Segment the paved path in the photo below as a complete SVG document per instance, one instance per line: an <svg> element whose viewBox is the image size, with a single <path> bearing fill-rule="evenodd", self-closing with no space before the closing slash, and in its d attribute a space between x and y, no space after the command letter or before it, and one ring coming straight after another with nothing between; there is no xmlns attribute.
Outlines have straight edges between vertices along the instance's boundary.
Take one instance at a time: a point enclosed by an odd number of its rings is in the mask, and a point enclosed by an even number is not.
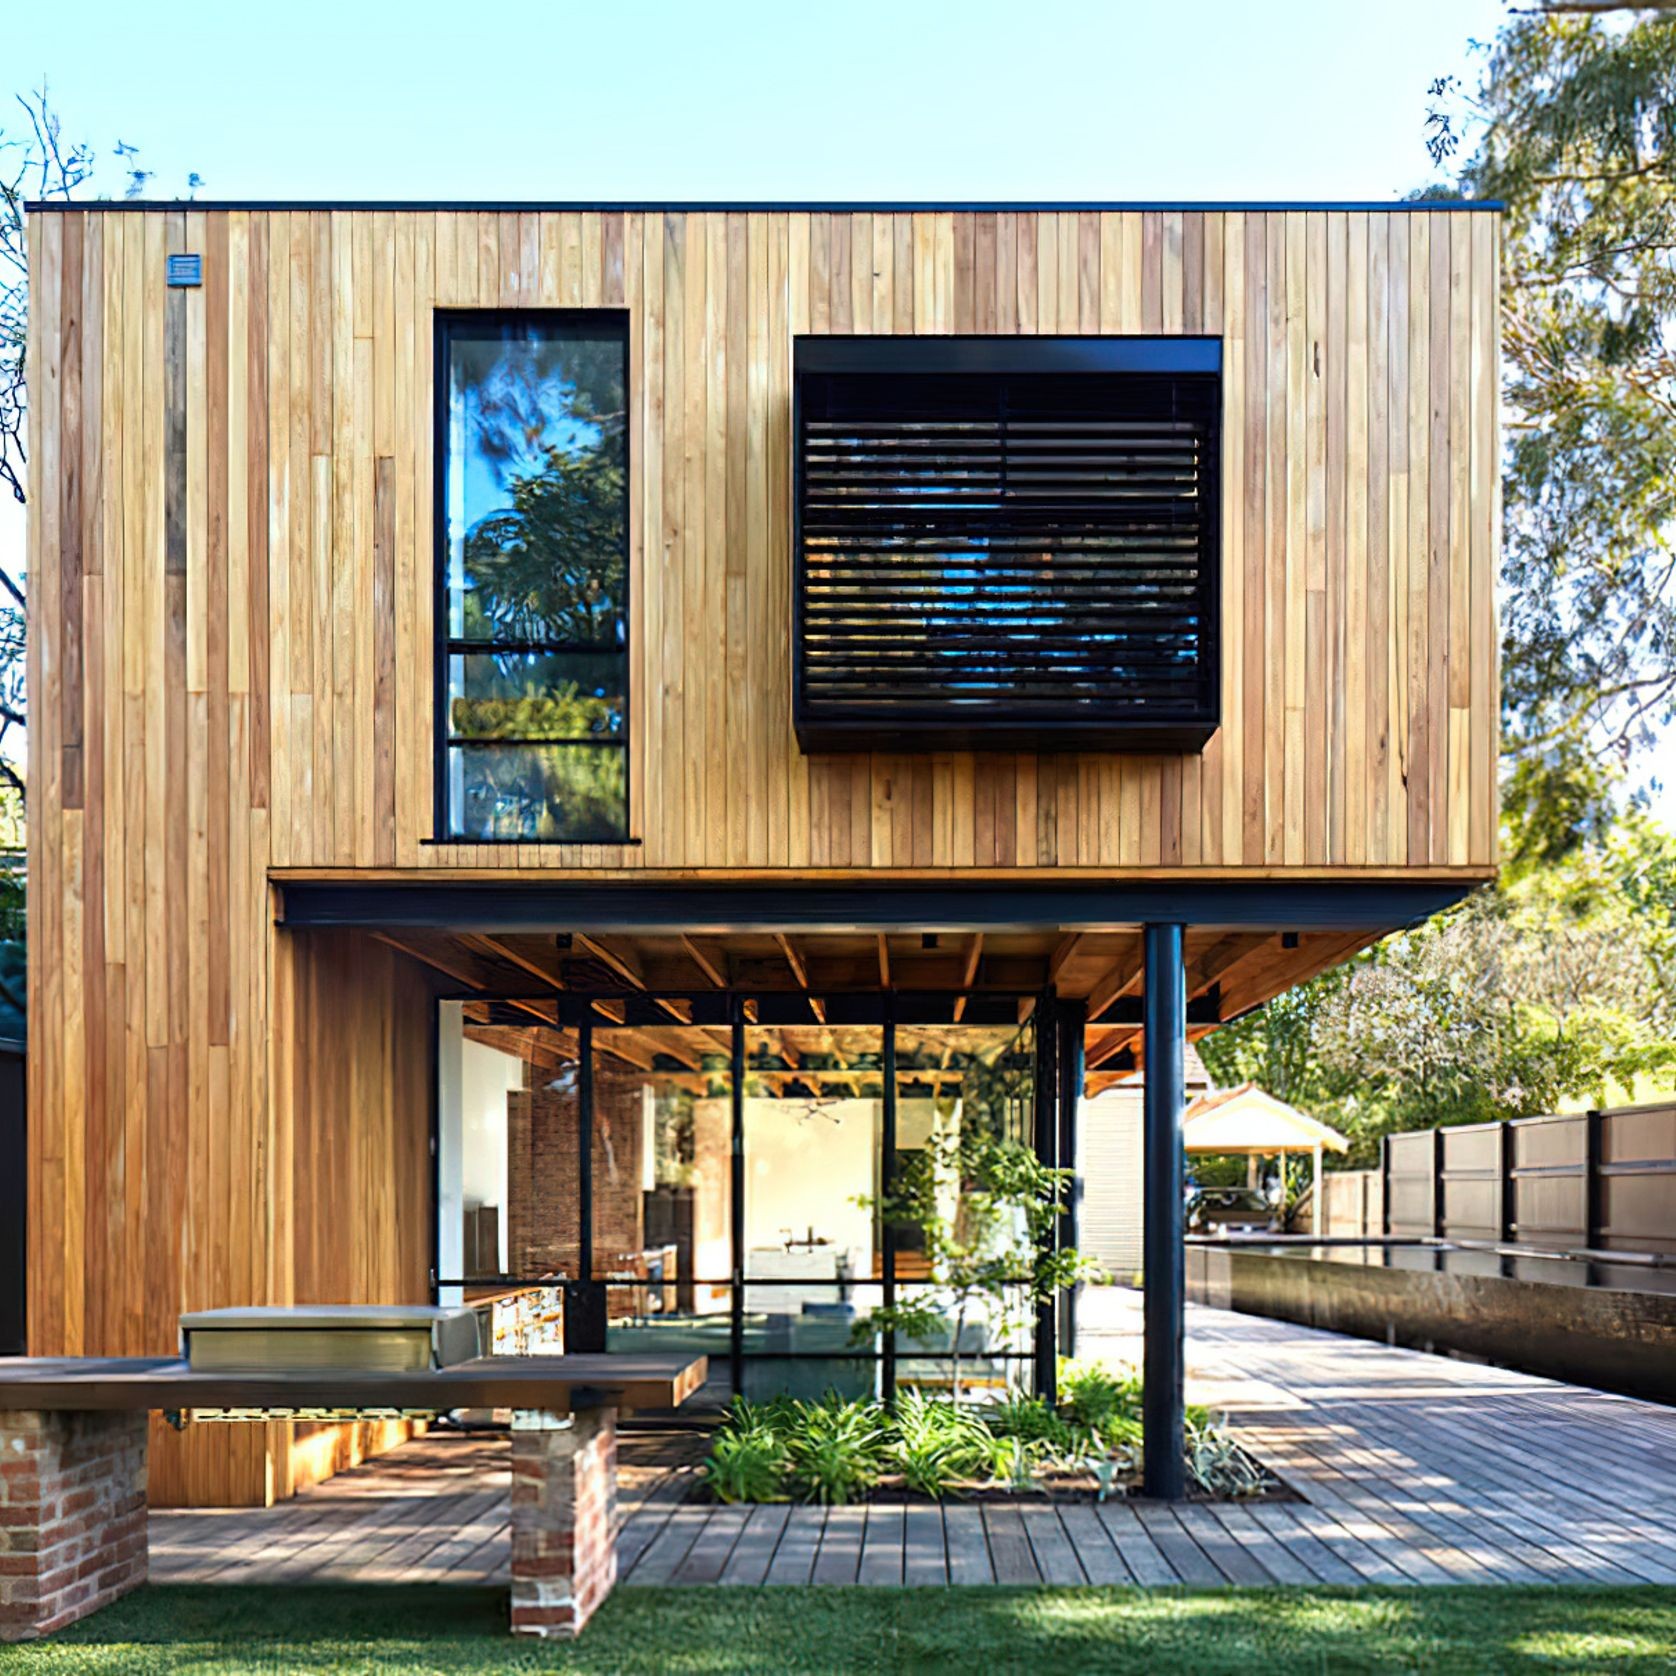
<svg viewBox="0 0 1676 1676"><path fill-rule="evenodd" d="M1676 1410L1232 1313L1193 1308L1188 1316L1189 1397L1227 1411L1242 1441L1306 1498L1302 1503L1158 1505L1135 1501L1095 1505L725 1509L682 1502L694 1467L658 1471L643 1463L652 1443L627 1441L620 1563L627 1584L1261 1583L1676 1582ZM506 1457L500 1443L428 1438L265 1512L171 1512L152 1515L152 1572L157 1579L497 1581L506 1577ZM1117 1290L1090 1293L1081 1309L1085 1352L1128 1361L1138 1355L1138 1296Z"/></svg>

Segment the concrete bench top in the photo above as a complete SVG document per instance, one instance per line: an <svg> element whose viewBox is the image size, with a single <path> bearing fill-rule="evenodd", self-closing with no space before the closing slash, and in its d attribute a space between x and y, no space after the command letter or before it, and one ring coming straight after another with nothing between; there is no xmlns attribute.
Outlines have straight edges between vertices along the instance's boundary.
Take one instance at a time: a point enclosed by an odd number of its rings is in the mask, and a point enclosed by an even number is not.
<svg viewBox="0 0 1676 1676"><path fill-rule="evenodd" d="M703 1386L708 1358L645 1354L570 1354L554 1356L492 1356L430 1370L362 1373L351 1369L248 1372L194 1372L182 1358L0 1358L0 1410L106 1411L308 1407L446 1409L465 1407L536 1409L564 1412L572 1407L612 1406L629 1410L677 1407Z"/></svg>
<svg viewBox="0 0 1676 1676"><path fill-rule="evenodd" d="M326 1304L322 1305L223 1307L181 1314L180 1327L187 1331L211 1328L351 1330L372 1327L419 1327L429 1329L438 1323L469 1317L475 1312L462 1306Z"/></svg>

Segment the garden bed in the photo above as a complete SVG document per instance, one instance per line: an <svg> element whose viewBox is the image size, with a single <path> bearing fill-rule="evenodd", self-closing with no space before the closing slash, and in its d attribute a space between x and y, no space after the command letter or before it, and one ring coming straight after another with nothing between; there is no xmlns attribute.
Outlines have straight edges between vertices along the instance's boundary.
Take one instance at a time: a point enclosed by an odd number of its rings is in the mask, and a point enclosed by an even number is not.
<svg viewBox="0 0 1676 1676"><path fill-rule="evenodd" d="M986 1502L1106 1500L1139 1494L1142 1473L1140 1378L1094 1365L1065 1364L1057 1402L1021 1395L966 1403L909 1389L892 1405L833 1396L814 1402L785 1398L759 1404L737 1399L712 1439L695 1496L723 1503L921 1504L953 1500ZM1206 1410L1188 1408L1186 1457L1191 1500L1300 1500L1294 1491L1247 1452Z"/></svg>

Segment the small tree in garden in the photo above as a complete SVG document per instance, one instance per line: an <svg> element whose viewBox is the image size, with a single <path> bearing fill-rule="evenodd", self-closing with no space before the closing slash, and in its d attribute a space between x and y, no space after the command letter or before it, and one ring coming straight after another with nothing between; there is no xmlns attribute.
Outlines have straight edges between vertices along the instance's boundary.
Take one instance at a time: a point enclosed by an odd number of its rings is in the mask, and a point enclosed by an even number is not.
<svg viewBox="0 0 1676 1676"><path fill-rule="evenodd" d="M884 1330L929 1344L951 1328L952 1397L957 1404L962 1399L965 1327L979 1311L1005 1335L1031 1320L1037 1307L1086 1276L1092 1266L1073 1249L1054 1247L1054 1234L1074 1172L1045 1166L1023 1142L964 1127L958 1132L943 1131L901 1165L887 1190L871 1203L887 1226L919 1230L931 1278L923 1292L876 1309L854 1329L858 1342Z"/></svg>

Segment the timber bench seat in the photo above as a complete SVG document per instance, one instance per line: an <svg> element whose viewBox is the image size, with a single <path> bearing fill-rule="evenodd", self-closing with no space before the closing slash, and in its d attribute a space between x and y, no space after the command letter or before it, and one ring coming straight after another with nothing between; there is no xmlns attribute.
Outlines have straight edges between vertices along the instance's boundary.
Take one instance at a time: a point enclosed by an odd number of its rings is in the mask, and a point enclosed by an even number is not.
<svg viewBox="0 0 1676 1676"><path fill-rule="evenodd" d="M312 1419L343 1413L427 1414L457 1408L512 1409L512 1630L521 1634L562 1638L576 1634L616 1582L616 1416L619 1409L678 1407L702 1386L708 1368L704 1357L579 1354L530 1357L498 1356L410 1372L203 1372L179 1358L27 1358L0 1362L0 1641L36 1638L87 1615L144 1582L148 1572L146 1517L147 1415L156 1410L177 1419Z"/></svg>

